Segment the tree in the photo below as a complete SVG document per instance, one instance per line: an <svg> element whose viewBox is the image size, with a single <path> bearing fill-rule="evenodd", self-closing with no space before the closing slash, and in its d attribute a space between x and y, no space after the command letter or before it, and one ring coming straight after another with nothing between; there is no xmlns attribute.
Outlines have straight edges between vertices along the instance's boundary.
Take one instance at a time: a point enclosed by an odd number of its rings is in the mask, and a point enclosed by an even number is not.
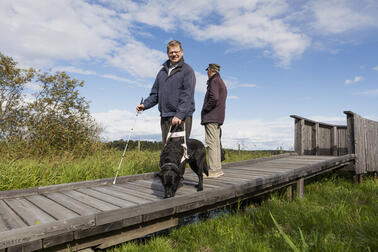
<svg viewBox="0 0 378 252"><path fill-rule="evenodd" d="M25 105L22 98L23 96L24 85L29 82L33 78L35 71L31 68L27 70L16 68L17 63L10 57L8 57L0 53L0 140L5 141L21 137L23 128L26 119L25 112Z"/></svg>
<svg viewBox="0 0 378 252"><path fill-rule="evenodd" d="M46 153L53 151L66 151L80 153L86 153L92 150L95 145L99 143L100 128L90 114L89 109L89 102L85 98L80 96L78 89L84 86L84 82L70 77L65 72L49 73L42 73L33 69L25 70L17 68L12 58L1 55L1 69L0 67L1 85L1 104L0 118L1 126L0 141L22 141L39 154ZM33 101L27 100L24 91L25 85L32 81L40 87L33 96Z"/></svg>

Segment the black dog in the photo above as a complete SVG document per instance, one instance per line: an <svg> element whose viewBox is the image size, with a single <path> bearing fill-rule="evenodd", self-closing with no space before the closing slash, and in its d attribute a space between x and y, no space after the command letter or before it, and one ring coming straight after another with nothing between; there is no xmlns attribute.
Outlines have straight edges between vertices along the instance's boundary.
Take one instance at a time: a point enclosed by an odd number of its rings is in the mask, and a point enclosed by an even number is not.
<svg viewBox="0 0 378 252"><path fill-rule="evenodd" d="M162 151L160 157L160 165L161 171L157 174L160 178L165 190L165 198L173 197L180 186L182 186L183 176L185 172L186 163L188 162L191 168L197 175L199 179L198 185L196 185L198 191L203 191L203 172L208 176L208 166L206 160L206 153L204 145L199 141L195 139L187 139L187 153L189 158L182 162L181 162L184 152L184 148L180 145L184 142L173 138L170 138L167 142Z"/></svg>

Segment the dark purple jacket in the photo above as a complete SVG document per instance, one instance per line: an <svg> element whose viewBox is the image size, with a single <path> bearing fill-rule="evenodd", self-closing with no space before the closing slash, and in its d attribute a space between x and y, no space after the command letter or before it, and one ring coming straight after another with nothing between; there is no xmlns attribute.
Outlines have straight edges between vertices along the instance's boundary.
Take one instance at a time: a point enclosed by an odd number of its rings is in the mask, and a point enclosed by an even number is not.
<svg viewBox="0 0 378 252"><path fill-rule="evenodd" d="M158 103L158 107L161 117L171 117L175 116L182 120L188 116L192 116L195 109L194 95L196 80L194 70L187 64L186 64L182 58L175 69L172 70L168 77L168 71L170 62L169 60L164 63L162 68L158 73L153 86L149 97L143 102L145 109L149 109Z"/></svg>
<svg viewBox="0 0 378 252"><path fill-rule="evenodd" d="M210 78L207 82L207 91L205 95L203 106L201 113L201 124L203 125L207 123L218 123L221 125L223 124L225 117L225 110L227 93L227 89L219 73L217 73Z"/></svg>

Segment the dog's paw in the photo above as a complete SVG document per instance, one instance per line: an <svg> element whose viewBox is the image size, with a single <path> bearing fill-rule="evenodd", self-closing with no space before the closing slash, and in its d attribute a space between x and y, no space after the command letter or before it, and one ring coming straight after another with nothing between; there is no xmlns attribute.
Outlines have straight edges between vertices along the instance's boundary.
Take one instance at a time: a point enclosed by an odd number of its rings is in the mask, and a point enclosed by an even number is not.
<svg viewBox="0 0 378 252"><path fill-rule="evenodd" d="M203 191L203 186L196 185L197 191Z"/></svg>

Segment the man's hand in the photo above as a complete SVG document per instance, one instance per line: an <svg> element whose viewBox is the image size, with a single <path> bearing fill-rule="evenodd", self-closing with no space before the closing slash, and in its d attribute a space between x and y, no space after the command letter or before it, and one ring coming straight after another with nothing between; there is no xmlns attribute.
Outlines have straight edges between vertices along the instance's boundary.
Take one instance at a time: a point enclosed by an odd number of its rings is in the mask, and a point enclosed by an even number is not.
<svg viewBox="0 0 378 252"><path fill-rule="evenodd" d="M182 122L182 120L178 119L180 118L174 117L172 119L172 126L176 125L177 124L181 124Z"/></svg>
<svg viewBox="0 0 378 252"><path fill-rule="evenodd" d="M137 105L136 109L137 113L139 113L140 114L144 109L145 108L143 104L138 104L140 105Z"/></svg>

